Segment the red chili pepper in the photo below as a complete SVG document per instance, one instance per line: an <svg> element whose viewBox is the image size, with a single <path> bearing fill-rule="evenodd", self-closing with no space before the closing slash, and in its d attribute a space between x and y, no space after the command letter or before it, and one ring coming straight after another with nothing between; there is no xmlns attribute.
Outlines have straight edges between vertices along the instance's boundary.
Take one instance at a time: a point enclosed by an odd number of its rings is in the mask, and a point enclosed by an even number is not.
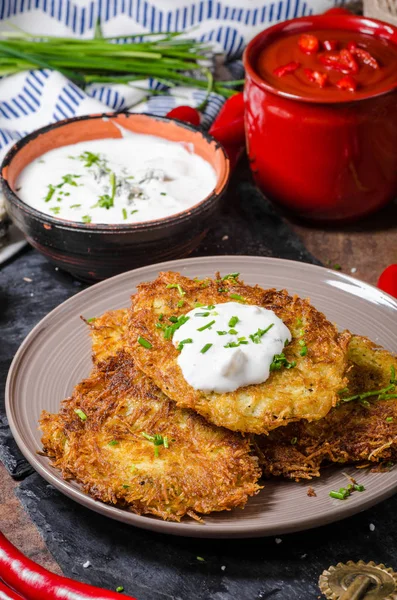
<svg viewBox="0 0 397 600"><path fill-rule="evenodd" d="M318 52L320 47L320 43L317 37L313 35L308 34L304 34L299 37L298 42L299 47L301 51L307 54L312 54Z"/></svg>
<svg viewBox="0 0 397 600"><path fill-rule="evenodd" d="M373 68L373 69L377 69L381 68L377 60L367 51L363 49L356 46L356 47L351 49L351 53L353 54L365 64Z"/></svg>
<svg viewBox="0 0 397 600"><path fill-rule="evenodd" d="M215 120L212 125L212 128L217 128L226 125L231 121L244 118L245 107L244 100L244 96L243 92L238 92L240 93L235 94L229 98L225 101Z"/></svg>
<svg viewBox="0 0 397 600"><path fill-rule="evenodd" d="M350 51L346 49L342 49L340 52L340 61L344 64L346 64L352 74L354 74L358 73L359 69L359 65Z"/></svg>
<svg viewBox="0 0 397 600"><path fill-rule="evenodd" d="M328 75L324 73L307 68L306 69L305 67L304 72L306 76L311 82L316 83L319 87L324 88L326 85L328 81Z"/></svg>
<svg viewBox="0 0 397 600"><path fill-rule="evenodd" d="M30 600L52 600L59 598L78 600L120 600L120 594L100 588L81 583L52 573L34 562L25 556L10 543L0 531L0 578L17 592ZM122 595L123 599L136 600L129 596Z"/></svg>
<svg viewBox="0 0 397 600"><path fill-rule="evenodd" d="M330 51L334 51L338 49L339 43L337 40L324 40L322 43L323 46L325 50Z"/></svg>
<svg viewBox="0 0 397 600"><path fill-rule="evenodd" d="M277 77L282 77L288 74L290 74L297 70L301 65L301 64L295 61L286 64L282 66L276 68L273 72Z"/></svg>
<svg viewBox="0 0 397 600"><path fill-rule="evenodd" d="M397 264L391 264L382 272L379 278L378 283L378 287L382 290L391 295L397 298Z"/></svg>
<svg viewBox="0 0 397 600"><path fill-rule="evenodd" d="M200 114L195 108L188 106L182 105L184 106L179 106L174 108L165 115L170 118L174 118L191 124L195 126L199 126L201 121Z"/></svg>
<svg viewBox="0 0 397 600"><path fill-rule="evenodd" d="M3 583L0 580L0 600L24 600L24 598L16 593Z"/></svg>
<svg viewBox="0 0 397 600"><path fill-rule="evenodd" d="M244 108L244 100L243 91L228 98L222 107L217 117L209 130L210 134L223 145L230 159L231 167L235 165L245 146Z"/></svg>
<svg viewBox="0 0 397 600"><path fill-rule="evenodd" d="M355 79L351 76L350 75L346 75L346 76L339 80L336 84L336 86L342 90L353 92L355 92L357 88L357 83Z"/></svg>

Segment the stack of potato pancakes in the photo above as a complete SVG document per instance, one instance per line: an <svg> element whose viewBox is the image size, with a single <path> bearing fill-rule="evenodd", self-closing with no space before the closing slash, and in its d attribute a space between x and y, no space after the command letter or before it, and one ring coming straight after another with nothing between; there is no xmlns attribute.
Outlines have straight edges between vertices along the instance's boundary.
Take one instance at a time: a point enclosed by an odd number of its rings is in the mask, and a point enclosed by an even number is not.
<svg viewBox="0 0 397 600"><path fill-rule="evenodd" d="M334 463L356 463L360 466L390 463L395 458L397 446L397 358L367 339L346 331L342 333L306 300L281 291L245 285L236 274L195 281L174 272L165 272L154 281L142 284L132 299L131 307L105 313L87 323L92 336L93 368L90 376L76 386L71 397L62 402L58 414L43 412L40 421L44 451L65 479L74 479L94 498L140 514L151 514L167 520L178 521L186 515L201 521L200 515L241 507L265 485L264 478L280 476L295 480L317 478L321 468ZM273 311L289 329L292 339L284 349L285 363L295 367L274 369L265 382L222 393L197 390L187 383L178 362L179 350L172 341L173 324L195 307L230 302L231 298ZM302 353L302 331L306 351Z"/></svg>

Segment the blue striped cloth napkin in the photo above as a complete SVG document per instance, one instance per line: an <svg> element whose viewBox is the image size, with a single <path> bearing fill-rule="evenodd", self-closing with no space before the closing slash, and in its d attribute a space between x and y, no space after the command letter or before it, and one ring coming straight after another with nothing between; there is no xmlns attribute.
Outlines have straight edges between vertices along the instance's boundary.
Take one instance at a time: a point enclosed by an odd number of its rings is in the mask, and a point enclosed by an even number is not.
<svg viewBox="0 0 397 600"><path fill-rule="evenodd" d="M189 31L191 36L199 40L213 42L231 59L238 57L247 41L265 27L278 21L323 11L337 4L342 4L343 0L168 0L41 0L0 0L0 32L11 24L31 33L40 34L50 33L57 36L92 37L96 23L99 18L104 36L118 36L156 31ZM205 92L181 87L170 90L167 96L148 96L145 90L157 84L150 80L123 85L90 85L83 91L59 73L42 70L36 70L0 79L0 160L14 142L37 128L64 118L112 110L126 110L164 115L175 106L183 104L198 106L205 96ZM212 93L203 116L203 127L209 127L223 103L223 98ZM242 69L240 61L230 64L234 79L242 76Z"/></svg>

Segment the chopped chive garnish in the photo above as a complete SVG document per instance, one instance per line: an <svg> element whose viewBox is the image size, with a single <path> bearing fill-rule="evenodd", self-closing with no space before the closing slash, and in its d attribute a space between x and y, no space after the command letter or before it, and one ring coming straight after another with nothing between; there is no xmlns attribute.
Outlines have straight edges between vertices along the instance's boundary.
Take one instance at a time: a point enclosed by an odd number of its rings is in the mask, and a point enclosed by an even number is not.
<svg viewBox="0 0 397 600"><path fill-rule="evenodd" d="M228 274L223 277L222 278L223 281L231 279L237 279L239 277L240 273L231 273L229 274Z"/></svg>
<svg viewBox="0 0 397 600"><path fill-rule="evenodd" d="M144 432L142 432L142 436L153 443L155 447L154 452L156 459L159 455L159 449L158 447L162 445L166 448L169 448L168 436L163 436L159 434L150 435Z"/></svg>
<svg viewBox="0 0 397 600"><path fill-rule="evenodd" d="M159 321L162 321L164 317L163 313L161 313L158 318Z"/></svg>
<svg viewBox="0 0 397 600"><path fill-rule="evenodd" d="M390 376L390 384L384 388L378 390L370 391L359 394L354 395L346 398L341 398L341 402L348 402L357 400L363 403L367 397L378 396L378 400L393 399L397 397L397 394L392 393L395 391L397 382L395 378L396 377L395 370L393 364L390 368L391 375ZM348 390L345 388L338 393L341 394Z"/></svg>
<svg viewBox="0 0 397 600"><path fill-rule="evenodd" d="M239 320L240 319L236 316L232 316L229 321L228 326L232 328L236 325Z"/></svg>
<svg viewBox="0 0 397 600"><path fill-rule="evenodd" d="M173 323L177 323L178 321L178 317L174 316L170 316L169 318L169 322L170 321Z"/></svg>
<svg viewBox="0 0 397 600"><path fill-rule="evenodd" d="M47 194L44 199L45 202L49 202L54 194L55 192L55 188L53 185L49 184L48 186L48 190Z"/></svg>
<svg viewBox="0 0 397 600"><path fill-rule="evenodd" d="M238 347L241 343L242 342L231 342L227 343L224 347L225 348L234 348Z"/></svg>
<svg viewBox="0 0 397 600"><path fill-rule="evenodd" d="M291 444L294 445L296 444L298 440L297 441L297 437L293 437L291 440Z"/></svg>
<svg viewBox="0 0 397 600"><path fill-rule="evenodd" d="M59 206L56 206L49 209L49 210L55 214L59 214L60 210L61 210Z"/></svg>
<svg viewBox="0 0 397 600"><path fill-rule="evenodd" d="M195 313L195 315L193 316L200 317L206 317L210 315L210 313L208 312L201 312L199 313Z"/></svg>
<svg viewBox="0 0 397 600"><path fill-rule="evenodd" d="M333 265L333 269L336 270L341 270L342 268L340 264L337 263Z"/></svg>
<svg viewBox="0 0 397 600"><path fill-rule="evenodd" d="M215 305L208 305L206 308L209 310L211 310L215 309Z"/></svg>
<svg viewBox="0 0 397 600"><path fill-rule="evenodd" d="M235 329L231 329L227 332L232 335L237 335L238 333Z"/></svg>
<svg viewBox="0 0 397 600"><path fill-rule="evenodd" d="M179 302L178 300L177 307L180 308L184 306L184 300L180 300Z"/></svg>
<svg viewBox="0 0 397 600"><path fill-rule="evenodd" d="M217 334L220 335L226 335L227 333L227 331L217 331Z"/></svg>
<svg viewBox="0 0 397 600"><path fill-rule="evenodd" d="M354 484L353 487L355 491L361 492L365 491L365 487L362 485L358 484Z"/></svg>
<svg viewBox="0 0 397 600"><path fill-rule="evenodd" d="M89 323L94 322L96 319L96 317L91 317L93 318L90 318L86 320L88 324Z"/></svg>
<svg viewBox="0 0 397 600"><path fill-rule="evenodd" d="M71 208L80 208L81 206L81 204L74 204L69 207Z"/></svg>
<svg viewBox="0 0 397 600"><path fill-rule="evenodd" d="M393 422L393 417L387 417L386 420L386 422Z"/></svg>
<svg viewBox="0 0 397 600"><path fill-rule="evenodd" d="M193 343L193 340L190 338L186 338L188 339L183 340L178 344L177 349L181 352L185 344Z"/></svg>
<svg viewBox="0 0 397 600"><path fill-rule="evenodd" d="M138 209L137 209L130 211L131 216L132 215L138 212Z"/></svg>
<svg viewBox="0 0 397 600"><path fill-rule="evenodd" d="M160 192L160 195L165 196L168 194L165 192Z"/></svg>
<svg viewBox="0 0 397 600"><path fill-rule="evenodd" d="M82 421L85 421L87 419L87 415L82 411L84 410L79 409L75 409L74 412L79 416Z"/></svg>
<svg viewBox="0 0 397 600"><path fill-rule="evenodd" d="M110 446L114 446L118 444L119 442L117 440L113 440L109 442L108 445Z"/></svg>
<svg viewBox="0 0 397 600"><path fill-rule="evenodd" d="M81 222L87 223L91 223L92 219L91 220L91 216L87 215L83 215L85 216L82 216L81 220L83 221Z"/></svg>
<svg viewBox="0 0 397 600"><path fill-rule="evenodd" d="M282 353L274 356L273 360L270 366L270 371L280 370L283 366L284 367L288 369L292 368L296 366L296 361L293 361L289 362L284 353Z"/></svg>
<svg viewBox="0 0 397 600"><path fill-rule="evenodd" d="M212 346L214 344L210 343L208 343L199 351L203 354L207 352Z"/></svg>
<svg viewBox="0 0 397 600"><path fill-rule="evenodd" d="M130 486L126 484L124 484L121 486L125 489L129 488Z"/></svg>
<svg viewBox="0 0 397 600"><path fill-rule="evenodd" d="M238 294L232 293L230 294L230 298L243 302L245 302L245 298ZM218 291L220 291L219 289Z"/></svg>
<svg viewBox="0 0 397 600"><path fill-rule="evenodd" d="M124 591L124 587L123 586L119 586L115 589L117 590L115 591L120 593Z"/></svg>
<svg viewBox="0 0 397 600"><path fill-rule="evenodd" d="M302 319L300 318L298 318L296 322L298 326L301 326L303 323Z"/></svg>
<svg viewBox="0 0 397 600"><path fill-rule="evenodd" d="M266 329L262 329L258 328L257 332L253 334L248 335L252 341L257 344L261 343L261 340L262 336L266 334L274 325L274 323L271 323Z"/></svg>
<svg viewBox="0 0 397 600"><path fill-rule="evenodd" d="M218 288L218 292L220 293L224 293L228 291L227 289L223 288Z"/></svg>
<svg viewBox="0 0 397 600"><path fill-rule="evenodd" d="M205 330L211 327L215 322L215 320L213 320L211 321L205 325L197 329L197 331L201 331L200 332Z"/></svg>
<svg viewBox="0 0 397 600"><path fill-rule="evenodd" d="M195 308L201 308L205 306L203 303L199 302L195 302L194 305Z"/></svg>
<svg viewBox="0 0 397 600"><path fill-rule="evenodd" d="M329 496L333 498L342 500L346 499L347 496L339 492L333 490L329 492Z"/></svg>
<svg viewBox="0 0 397 600"><path fill-rule="evenodd" d="M205 559L203 557L199 556L197 556L196 559L201 562L205 562Z"/></svg>
<svg viewBox="0 0 397 600"><path fill-rule="evenodd" d="M152 344L147 340L144 338L140 336L139 335L137 342L138 340L138 343L147 349L151 349L152 348Z"/></svg>
<svg viewBox="0 0 397 600"><path fill-rule="evenodd" d="M185 295L186 292L183 289L180 284L169 284L165 287L168 289L177 289L179 293L181 296Z"/></svg>
<svg viewBox="0 0 397 600"><path fill-rule="evenodd" d="M128 217L126 208L123 208L122 211L123 219L126 220L127 220Z"/></svg>
<svg viewBox="0 0 397 600"><path fill-rule="evenodd" d="M189 320L190 317L189 317L185 315L181 315L181 316L177 318L177 322L170 326L165 327L164 332L164 338L167 339L171 339L176 330L178 329Z"/></svg>
<svg viewBox="0 0 397 600"><path fill-rule="evenodd" d="M306 345L303 345L299 353L302 357L306 355L308 351L308 349Z"/></svg>

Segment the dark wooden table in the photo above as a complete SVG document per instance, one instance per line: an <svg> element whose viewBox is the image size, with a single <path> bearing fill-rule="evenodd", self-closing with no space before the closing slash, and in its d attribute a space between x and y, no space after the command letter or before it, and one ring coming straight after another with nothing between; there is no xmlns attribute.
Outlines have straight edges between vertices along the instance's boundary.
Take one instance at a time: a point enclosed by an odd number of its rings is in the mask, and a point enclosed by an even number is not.
<svg viewBox="0 0 397 600"><path fill-rule="evenodd" d="M343 228L326 229L322 227L291 223L292 228L298 233L309 251L323 263L331 266L338 265L345 272L370 283L375 284L380 273L388 264L397 262L397 204L393 203L377 215L371 217L356 225ZM44 566L56 572L60 572L60 568L50 554L37 530L23 509L14 493L19 484L11 478L0 462L0 528L8 538L22 550L25 554ZM21 285L31 285L34 291L34 282L28 283L22 278L29 277L29 272L20 272ZM7 282L3 279L1 283L3 289L7 289ZM77 286L75 291L79 291Z"/></svg>

